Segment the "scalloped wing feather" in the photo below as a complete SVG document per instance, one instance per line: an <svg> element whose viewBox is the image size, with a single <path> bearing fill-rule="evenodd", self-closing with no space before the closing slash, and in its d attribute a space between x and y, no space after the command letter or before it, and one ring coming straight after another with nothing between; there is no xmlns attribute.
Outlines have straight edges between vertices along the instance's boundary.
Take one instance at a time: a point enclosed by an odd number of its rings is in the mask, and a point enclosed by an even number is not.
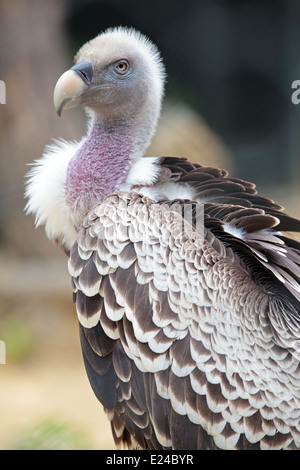
<svg viewBox="0 0 300 470"><path fill-rule="evenodd" d="M73 280L78 315L81 326L81 340L88 376L96 395L107 411L116 443L130 448L161 449L199 449L300 448L300 336L299 303L292 293L274 282L273 274L256 259L253 266L247 266L248 255L246 242L224 231L221 218L217 221L208 210L205 221L204 238L193 223L183 223L182 215L170 205L157 203L132 191L109 196L86 217L70 256L69 267ZM258 268L257 280L251 269ZM293 263L299 259L295 250ZM244 251L244 259L237 255Z"/></svg>

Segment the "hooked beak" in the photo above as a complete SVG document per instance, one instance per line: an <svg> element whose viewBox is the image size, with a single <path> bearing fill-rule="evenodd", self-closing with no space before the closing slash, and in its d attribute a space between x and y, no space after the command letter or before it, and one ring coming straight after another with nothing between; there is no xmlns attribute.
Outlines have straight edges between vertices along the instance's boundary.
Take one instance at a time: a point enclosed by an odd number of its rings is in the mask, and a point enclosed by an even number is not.
<svg viewBox="0 0 300 470"><path fill-rule="evenodd" d="M73 67L61 75L56 84L53 97L54 107L59 116L60 116L64 108L71 108L81 105L80 97L88 90L92 83L93 79L93 66L91 62L87 61L81 61L73 66Z"/></svg>

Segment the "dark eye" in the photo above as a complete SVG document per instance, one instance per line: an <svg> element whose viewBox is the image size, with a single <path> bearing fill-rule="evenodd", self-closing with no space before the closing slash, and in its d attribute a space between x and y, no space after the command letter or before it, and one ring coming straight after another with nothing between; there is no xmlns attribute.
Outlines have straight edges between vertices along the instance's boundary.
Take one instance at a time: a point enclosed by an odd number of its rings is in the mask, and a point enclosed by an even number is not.
<svg viewBox="0 0 300 470"><path fill-rule="evenodd" d="M115 70L118 74L123 75L127 72L129 68L129 64L127 60L123 59L121 60L119 60L115 65Z"/></svg>

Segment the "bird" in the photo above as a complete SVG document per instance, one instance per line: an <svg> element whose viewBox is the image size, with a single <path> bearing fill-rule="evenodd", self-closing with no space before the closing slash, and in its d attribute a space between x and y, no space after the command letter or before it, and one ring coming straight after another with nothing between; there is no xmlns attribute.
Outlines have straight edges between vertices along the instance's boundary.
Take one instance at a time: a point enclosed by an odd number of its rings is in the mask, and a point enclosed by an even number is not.
<svg viewBox="0 0 300 470"><path fill-rule="evenodd" d="M300 221L286 213L282 206L258 193L255 184L230 176L226 170L190 162L187 157L144 155L157 128L165 92L166 72L160 52L150 39L134 28L119 26L105 30L83 45L75 56L74 65L60 76L54 88L54 108L60 116L65 109L79 106L85 110L88 124L86 134L78 141L70 142L60 139L46 147L42 157L34 162L26 182L26 213L35 215L35 225L44 225L47 236L64 250L68 257L68 265L78 320L81 348L86 371L92 390L105 410L117 448L148 450L259 450L300 449L300 244L291 232L300 232Z"/></svg>

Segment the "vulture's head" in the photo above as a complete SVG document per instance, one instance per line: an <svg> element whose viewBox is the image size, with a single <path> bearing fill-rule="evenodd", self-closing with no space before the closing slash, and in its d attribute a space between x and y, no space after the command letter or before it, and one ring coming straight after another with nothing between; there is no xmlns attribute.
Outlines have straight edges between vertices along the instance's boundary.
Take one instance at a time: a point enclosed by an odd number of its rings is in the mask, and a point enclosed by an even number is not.
<svg viewBox="0 0 300 470"><path fill-rule="evenodd" d="M146 37L134 30L121 27L110 29L83 45L75 57L75 65L61 76L56 85L54 93L54 106L59 115L64 108L80 106L91 110L103 119L128 119L152 108L152 120L158 117L164 88L164 68L157 49Z"/></svg>
<svg viewBox="0 0 300 470"><path fill-rule="evenodd" d="M153 183L159 171L154 162L143 158L155 130L160 113L164 87L165 71L158 50L146 37L132 29L119 27L107 30L82 46L75 57L75 64L58 79L54 92L54 106L60 116L63 109L80 106L86 110L90 119L87 134L77 143L65 143L59 142L47 148L41 160L32 169L26 192L28 198L27 211L36 214L37 225L44 223L49 237L62 242L68 249L76 238L76 233L86 213L108 195L116 191L127 190L136 185L147 185Z"/></svg>

